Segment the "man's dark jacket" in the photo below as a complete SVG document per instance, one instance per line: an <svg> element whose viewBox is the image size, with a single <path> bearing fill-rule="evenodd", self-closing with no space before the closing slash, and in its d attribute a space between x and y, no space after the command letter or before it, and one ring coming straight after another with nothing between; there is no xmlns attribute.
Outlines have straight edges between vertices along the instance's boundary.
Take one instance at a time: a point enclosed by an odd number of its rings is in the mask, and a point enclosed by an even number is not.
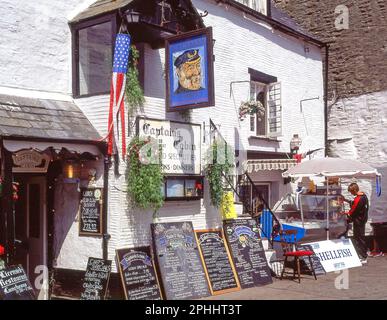
<svg viewBox="0 0 387 320"><path fill-rule="evenodd" d="M356 197L352 203L350 211L348 213L350 220L359 225L364 224L368 221L368 216L369 202L367 197L364 193L360 192L359 192Z"/></svg>

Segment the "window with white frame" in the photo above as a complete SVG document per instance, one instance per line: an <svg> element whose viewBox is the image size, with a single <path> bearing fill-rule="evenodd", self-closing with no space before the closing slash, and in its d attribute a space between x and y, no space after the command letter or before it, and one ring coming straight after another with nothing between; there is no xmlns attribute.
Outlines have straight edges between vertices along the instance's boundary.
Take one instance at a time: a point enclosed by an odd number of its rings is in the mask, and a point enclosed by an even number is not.
<svg viewBox="0 0 387 320"><path fill-rule="evenodd" d="M252 135L267 137L279 137L282 133L282 117L281 94L281 85L279 82L267 84L254 81L250 81L250 101L259 101L263 106L265 111L250 116L250 131Z"/></svg>
<svg viewBox="0 0 387 320"><path fill-rule="evenodd" d="M267 11L268 0L235 0L240 3L241 3L250 8L256 11L265 15L267 15L268 9Z"/></svg>

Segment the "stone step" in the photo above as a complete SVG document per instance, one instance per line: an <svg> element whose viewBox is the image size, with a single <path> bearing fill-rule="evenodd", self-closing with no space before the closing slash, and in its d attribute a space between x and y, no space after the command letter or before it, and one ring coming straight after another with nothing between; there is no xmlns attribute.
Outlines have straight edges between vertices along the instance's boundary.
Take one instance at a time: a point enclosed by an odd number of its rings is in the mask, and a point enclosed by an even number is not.
<svg viewBox="0 0 387 320"><path fill-rule="evenodd" d="M264 239L261 239L264 250L267 251L269 250L269 242L268 240L263 238Z"/></svg>

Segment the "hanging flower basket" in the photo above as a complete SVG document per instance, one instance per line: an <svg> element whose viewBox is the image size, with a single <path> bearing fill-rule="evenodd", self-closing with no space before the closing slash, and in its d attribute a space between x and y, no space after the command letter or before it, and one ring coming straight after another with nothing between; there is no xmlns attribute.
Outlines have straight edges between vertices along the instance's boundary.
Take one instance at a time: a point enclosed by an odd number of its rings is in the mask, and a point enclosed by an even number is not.
<svg viewBox="0 0 387 320"><path fill-rule="evenodd" d="M255 115L256 113L258 121L263 121L263 120L265 116L265 108L262 103L263 102L257 101L249 101L245 102L242 102L239 109L239 118L242 122L246 117L248 115Z"/></svg>

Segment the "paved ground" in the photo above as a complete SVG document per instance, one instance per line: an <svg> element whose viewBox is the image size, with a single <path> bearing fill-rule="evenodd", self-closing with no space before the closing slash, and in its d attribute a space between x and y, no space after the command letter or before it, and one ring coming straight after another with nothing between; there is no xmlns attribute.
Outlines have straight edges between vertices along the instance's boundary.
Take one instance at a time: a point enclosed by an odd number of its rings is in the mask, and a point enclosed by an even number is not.
<svg viewBox="0 0 387 320"><path fill-rule="evenodd" d="M212 297L208 298L210 300L241 300L290 299L294 300L341 299L362 299L387 300L387 256L379 257L368 258L368 263L362 267L354 268L348 270L348 289L336 289L335 282L345 286L344 274L329 273L325 275L319 276L317 280L314 280L313 276L303 275L301 279L301 283L288 279L279 280L273 278L273 284L262 287L257 287Z"/></svg>

